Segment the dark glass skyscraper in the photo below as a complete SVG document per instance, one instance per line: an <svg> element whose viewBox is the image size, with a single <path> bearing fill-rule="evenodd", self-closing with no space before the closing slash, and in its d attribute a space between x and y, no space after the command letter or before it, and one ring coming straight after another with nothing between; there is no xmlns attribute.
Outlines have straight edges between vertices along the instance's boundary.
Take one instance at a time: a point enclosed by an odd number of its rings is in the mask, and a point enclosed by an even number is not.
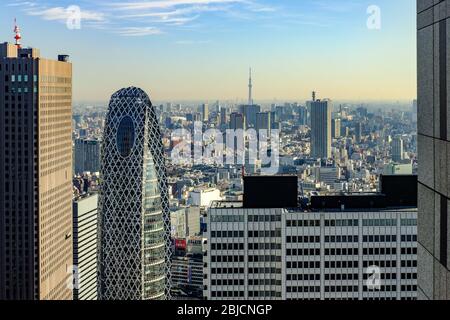
<svg viewBox="0 0 450 320"><path fill-rule="evenodd" d="M170 298L170 222L167 185L161 133L155 109L146 93L138 88L130 87L116 92L111 99L105 125L104 135L101 155L102 159L102 178L100 204L100 241L101 245L100 260L100 299L113 300L135 300L166 299Z"/></svg>

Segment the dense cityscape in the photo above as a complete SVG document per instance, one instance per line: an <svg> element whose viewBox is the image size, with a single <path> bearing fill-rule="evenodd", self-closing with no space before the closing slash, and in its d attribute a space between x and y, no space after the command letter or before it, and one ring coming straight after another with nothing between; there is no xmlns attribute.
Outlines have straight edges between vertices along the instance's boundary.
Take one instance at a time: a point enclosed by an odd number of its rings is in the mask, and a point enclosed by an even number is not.
<svg viewBox="0 0 450 320"><path fill-rule="evenodd" d="M425 15L434 10L443 15L448 1L434 2L418 0L418 93L409 100L338 99L313 87L308 99L270 101L255 94L260 81L257 68L245 70L235 79L247 91L246 99L210 100L152 100L153 92L134 86L132 77L127 88L118 88L105 102L82 102L73 95L73 75L78 71L70 53L44 58L39 49L23 46L19 23L15 21L14 42L0 43L0 300L401 300L444 300L450 298L448 282L448 118L446 20L432 19Z"/></svg>

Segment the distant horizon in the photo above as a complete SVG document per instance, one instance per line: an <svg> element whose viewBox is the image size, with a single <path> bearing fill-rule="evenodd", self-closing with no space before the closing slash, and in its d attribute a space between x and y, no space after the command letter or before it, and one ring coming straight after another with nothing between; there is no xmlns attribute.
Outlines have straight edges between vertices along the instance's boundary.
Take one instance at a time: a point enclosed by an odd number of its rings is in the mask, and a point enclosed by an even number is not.
<svg viewBox="0 0 450 320"><path fill-rule="evenodd" d="M169 99L153 100L150 95L150 99L154 105L155 104L167 103L180 104L206 103L211 105L216 103L217 101L220 103L231 103L235 104L244 105L248 103L244 100L236 101L232 99L179 99L175 100ZM345 104L377 104L382 103L393 104L400 103L404 104L411 103L418 98L404 99L384 99L379 100L373 99L366 99L358 100L348 99L344 99L322 98L325 99L331 99L332 103ZM295 99L283 99L282 98L275 100L259 100L255 99L253 104L274 104L278 103L282 104L287 103L297 103L301 104L311 100L311 98ZM74 100L74 105L80 105L103 104L109 104L109 99L107 100Z"/></svg>

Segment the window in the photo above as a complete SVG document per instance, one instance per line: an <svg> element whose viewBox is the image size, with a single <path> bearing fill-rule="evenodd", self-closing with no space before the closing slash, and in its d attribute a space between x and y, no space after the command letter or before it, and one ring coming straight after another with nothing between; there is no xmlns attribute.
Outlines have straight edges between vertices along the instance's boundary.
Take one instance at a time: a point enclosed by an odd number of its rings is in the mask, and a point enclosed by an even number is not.
<svg viewBox="0 0 450 320"><path fill-rule="evenodd" d="M131 154L135 139L135 130L133 121L130 117L126 116L121 121L118 128L117 133L117 148L121 156L127 157Z"/></svg>

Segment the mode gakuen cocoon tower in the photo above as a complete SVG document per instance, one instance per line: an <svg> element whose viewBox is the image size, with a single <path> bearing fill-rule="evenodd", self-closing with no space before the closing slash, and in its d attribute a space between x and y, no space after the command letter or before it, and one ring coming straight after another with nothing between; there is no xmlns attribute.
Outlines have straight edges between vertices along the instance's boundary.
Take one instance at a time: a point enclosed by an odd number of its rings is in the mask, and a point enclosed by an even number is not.
<svg viewBox="0 0 450 320"><path fill-rule="evenodd" d="M99 219L100 241L100 276L99 297L104 300L137 300L170 299L170 218L168 202L168 191L161 133L155 110L147 94L139 88L131 87L119 91L112 95L106 119L103 139L101 169L102 177L100 201L101 214Z"/></svg>

